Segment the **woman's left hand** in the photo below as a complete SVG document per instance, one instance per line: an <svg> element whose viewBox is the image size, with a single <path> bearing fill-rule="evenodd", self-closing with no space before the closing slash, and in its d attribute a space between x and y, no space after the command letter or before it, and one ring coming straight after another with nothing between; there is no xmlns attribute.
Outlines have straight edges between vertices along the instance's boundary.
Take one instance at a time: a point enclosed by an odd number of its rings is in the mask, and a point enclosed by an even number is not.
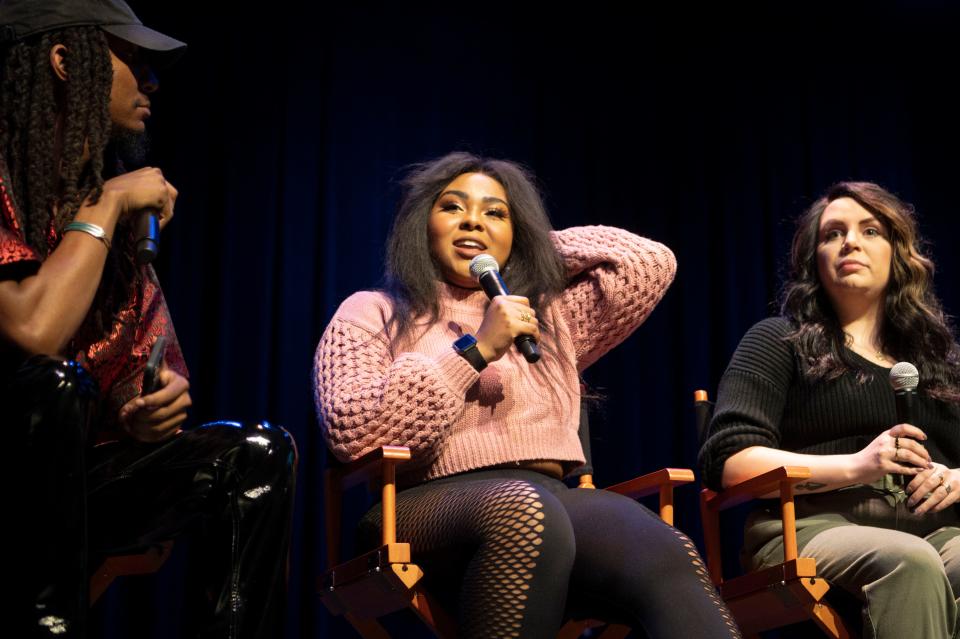
<svg viewBox="0 0 960 639"><path fill-rule="evenodd" d="M918 514L929 512L938 512L956 503L960 497L960 469L951 469L941 464L934 462L932 468L923 471L914 476L905 489L909 497L907 503L908 507L917 506L913 513Z"/></svg>

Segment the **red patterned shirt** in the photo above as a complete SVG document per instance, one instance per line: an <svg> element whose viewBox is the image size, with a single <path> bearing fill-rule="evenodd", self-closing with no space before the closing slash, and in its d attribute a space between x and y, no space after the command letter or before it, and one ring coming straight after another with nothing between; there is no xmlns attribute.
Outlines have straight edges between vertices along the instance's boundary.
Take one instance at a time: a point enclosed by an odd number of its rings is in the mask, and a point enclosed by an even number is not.
<svg viewBox="0 0 960 639"><path fill-rule="evenodd" d="M81 326L63 354L76 360L87 369L99 384L101 395L99 441L121 435L116 426L116 417L121 406L139 394L145 365L152 345L158 336L164 335L168 338L165 360L168 367L186 377L188 372L160 286L153 268L149 266L140 266L140 276L130 283L118 312L106 321L108 328L97 330L96 308L91 308ZM9 189L8 171L4 161L0 156L0 279L21 278L38 270L44 257L27 244L17 214L15 200ZM4 376L11 374L25 357L12 344L5 344L0 351L0 368Z"/></svg>

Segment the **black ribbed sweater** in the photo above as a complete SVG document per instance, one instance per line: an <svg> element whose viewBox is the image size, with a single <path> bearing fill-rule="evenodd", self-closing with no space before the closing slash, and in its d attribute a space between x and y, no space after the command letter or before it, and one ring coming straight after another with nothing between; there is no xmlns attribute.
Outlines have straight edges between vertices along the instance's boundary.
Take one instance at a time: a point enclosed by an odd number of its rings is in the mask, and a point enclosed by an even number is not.
<svg viewBox="0 0 960 639"><path fill-rule="evenodd" d="M753 326L741 340L719 385L714 416L699 456L699 462L704 482L711 488L719 489L725 460L742 449L756 445L809 454L847 454L859 451L883 431L897 424L895 400L888 379L889 369L875 364L854 353L854 358L869 375L869 381L861 385L852 372L832 381L808 382L803 376L799 357L785 337L793 329L788 319L776 317L766 319ZM953 468L960 466L960 409L955 405L933 400L921 394L915 407L915 425L928 435L925 445L933 460Z"/></svg>

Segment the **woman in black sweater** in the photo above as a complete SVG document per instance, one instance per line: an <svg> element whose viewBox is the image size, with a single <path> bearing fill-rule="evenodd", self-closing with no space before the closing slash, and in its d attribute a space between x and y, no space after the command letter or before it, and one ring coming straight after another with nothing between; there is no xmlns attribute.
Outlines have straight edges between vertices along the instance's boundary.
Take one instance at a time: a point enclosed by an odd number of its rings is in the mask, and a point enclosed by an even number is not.
<svg viewBox="0 0 960 639"><path fill-rule="evenodd" d="M833 187L800 218L793 243L791 278L785 288L782 316L761 321L745 335L720 383L715 415L699 458L707 484L717 489L782 465L809 466L811 479L797 486L798 543L802 555L816 557L820 574L864 601L864 637L954 637L958 632L956 595L960 593L960 522L955 504L960 496L960 351L932 288L933 262L923 254L911 207L880 187L869 183L842 183ZM782 561L781 527L776 507L761 508L748 519L744 552L755 568ZM899 423L887 374L897 361L913 362L921 373L913 424Z"/></svg>

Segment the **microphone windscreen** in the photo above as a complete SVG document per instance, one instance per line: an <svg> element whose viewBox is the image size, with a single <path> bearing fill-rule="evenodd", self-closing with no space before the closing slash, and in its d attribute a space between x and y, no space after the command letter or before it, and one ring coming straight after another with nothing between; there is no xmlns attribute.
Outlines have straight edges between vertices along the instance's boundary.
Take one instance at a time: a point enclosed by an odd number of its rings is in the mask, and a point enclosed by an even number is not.
<svg viewBox="0 0 960 639"><path fill-rule="evenodd" d="M909 391L915 391L919 382L919 371L912 363L906 362L898 362L891 369L889 375L890 384L895 392Z"/></svg>
<svg viewBox="0 0 960 639"><path fill-rule="evenodd" d="M487 254L480 254L471 259L469 267L471 273L473 277L478 278L485 273L489 271L499 272L499 267L495 258Z"/></svg>

